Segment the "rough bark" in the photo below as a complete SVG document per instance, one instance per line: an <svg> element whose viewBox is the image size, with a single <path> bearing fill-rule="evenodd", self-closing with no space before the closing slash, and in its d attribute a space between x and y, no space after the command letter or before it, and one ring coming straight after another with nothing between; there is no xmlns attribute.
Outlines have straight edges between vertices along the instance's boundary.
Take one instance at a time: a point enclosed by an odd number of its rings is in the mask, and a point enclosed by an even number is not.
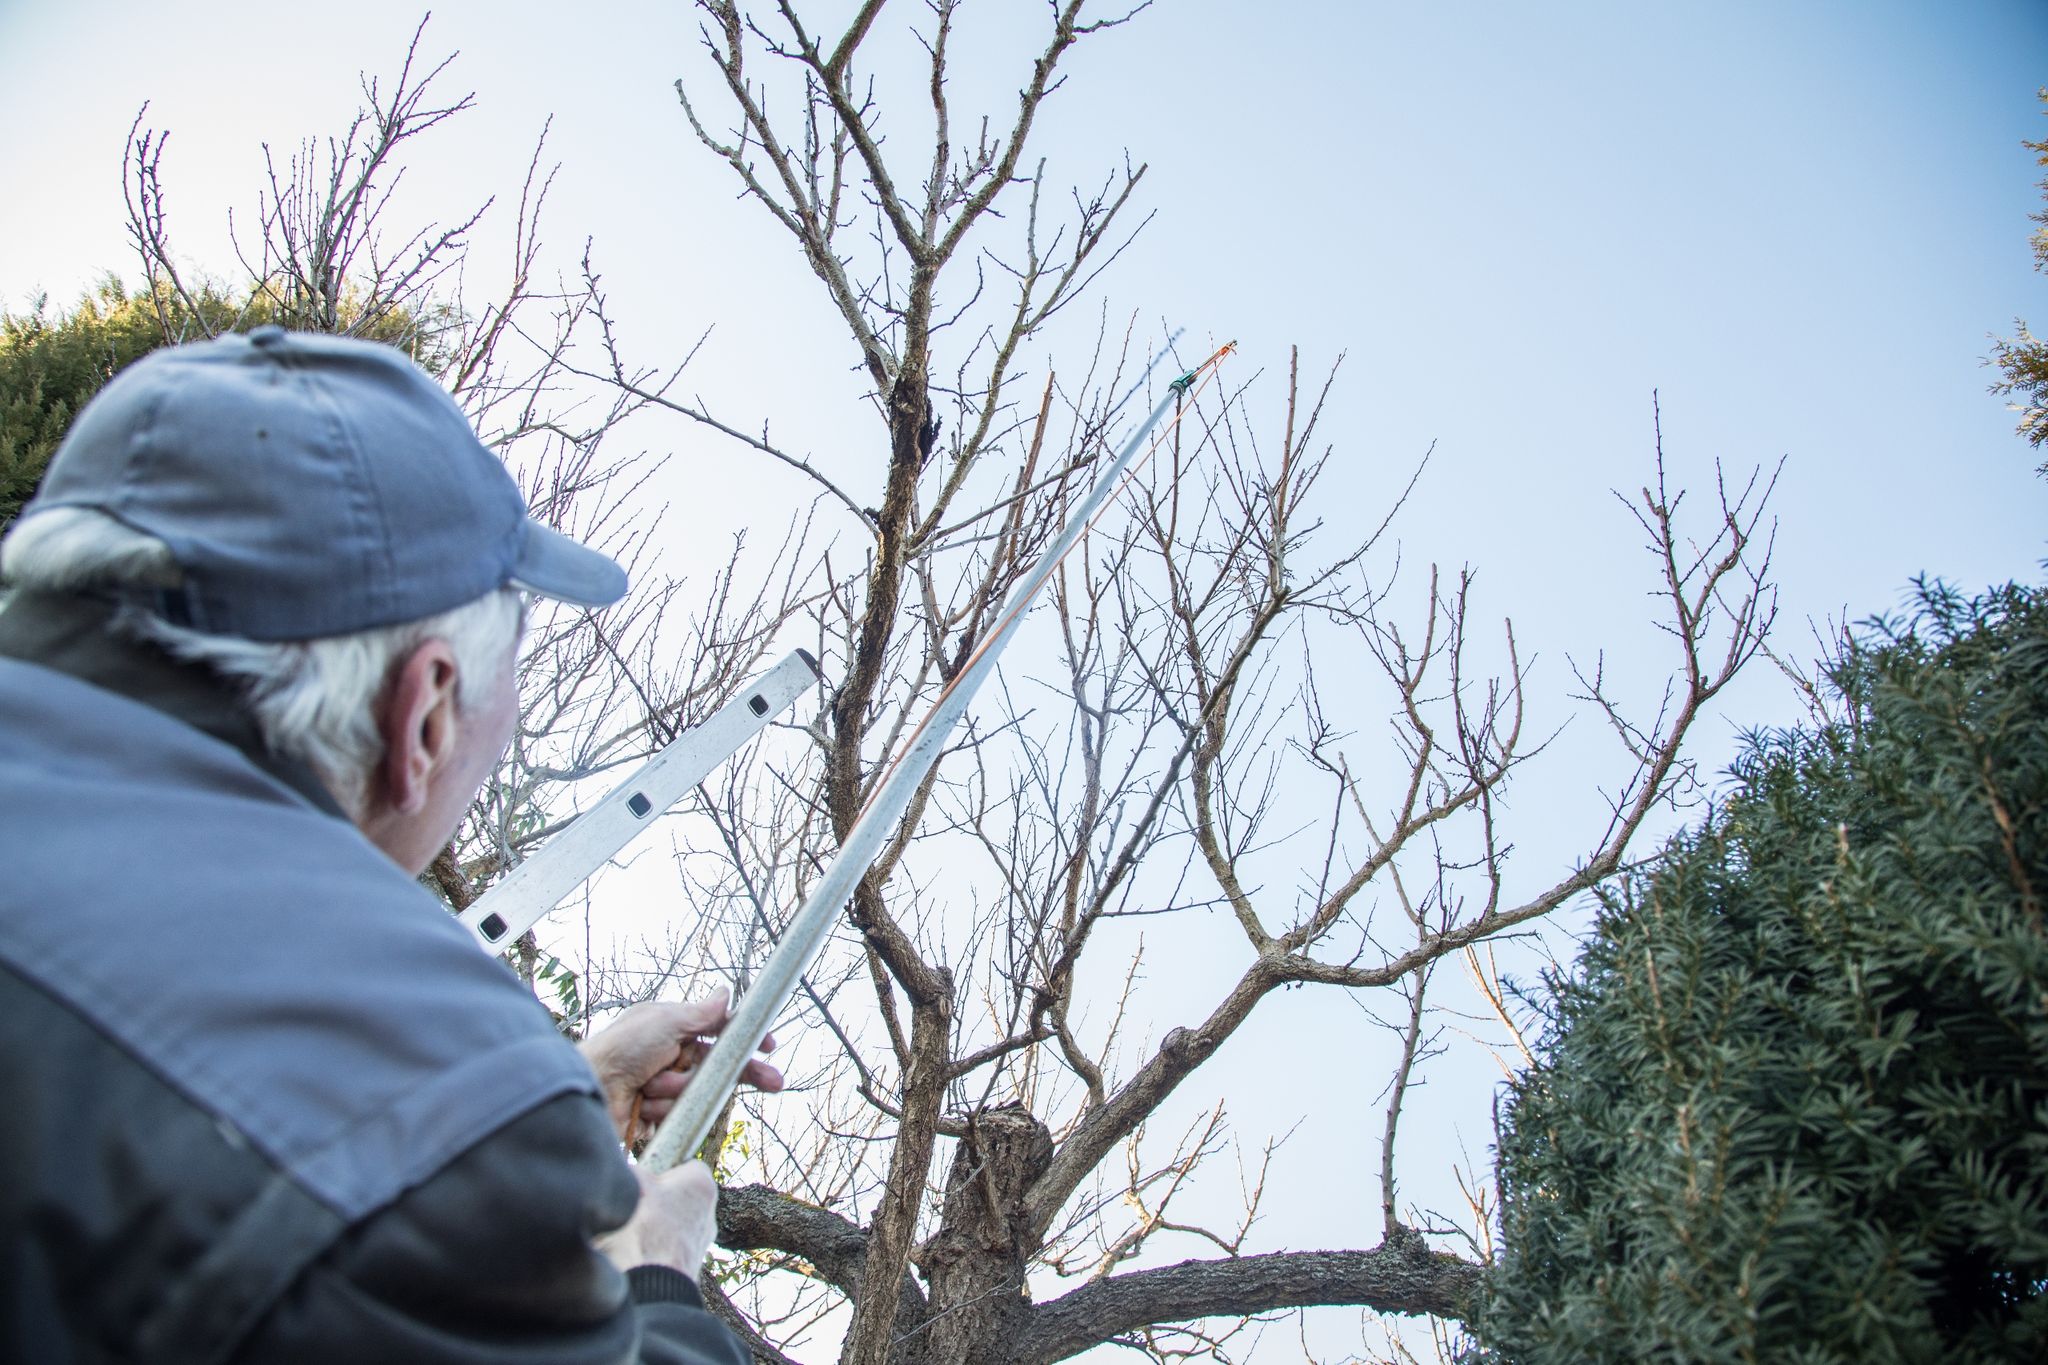
<svg viewBox="0 0 2048 1365"><path fill-rule="evenodd" d="M904 1086L902 1114L882 1195L872 1220L867 1255L877 1274L906 1272L937 1138L937 1125L947 1083L951 1024L950 975L942 969L933 969L945 989L939 1000L913 1008L910 1044L912 1058ZM840 1358L845 1365L882 1365L894 1358L896 1345L915 1324L905 1324L902 1299L867 1293L858 1297Z"/></svg>
<svg viewBox="0 0 2048 1365"><path fill-rule="evenodd" d="M775 1250L802 1257L819 1275L852 1297L859 1292L868 1236L866 1231L840 1215L757 1184L721 1190L717 1212L719 1244L731 1250Z"/></svg>
<svg viewBox="0 0 2048 1365"><path fill-rule="evenodd" d="M733 1251L777 1251L800 1257L814 1272L853 1302L862 1299L870 1232L836 1213L759 1185L722 1189L718 1209L718 1245ZM897 1335L903 1335L926 1317L927 1299L915 1276L906 1271L900 1276L895 1313Z"/></svg>
<svg viewBox="0 0 2048 1365"><path fill-rule="evenodd" d="M1022 1107L1002 1107L975 1114L955 1149L937 1233L920 1247L913 1258L924 1273L934 1302L947 1304L950 1311L934 1316L913 1344L908 1358L931 1365L994 1365L1012 1359L1013 1345L1030 1312L1025 1281L1029 1257L1037 1248L1022 1211L1025 1193L1051 1159L1052 1139L1044 1124Z"/></svg>
<svg viewBox="0 0 2048 1365"><path fill-rule="evenodd" d="M1429 1249L1420 1234L1405 1229L1373 1250L1280 1253L1221 1260L1195 1260L1097 1281L1033 1309L1008 1358L1017 1365L1047 1365L1144 1326L1220 1316L1245 1316L1293 1307L1340 1304L1366 1306L1380 1312L1459 1318L1479 1282L1480 1267Z"/></svg>

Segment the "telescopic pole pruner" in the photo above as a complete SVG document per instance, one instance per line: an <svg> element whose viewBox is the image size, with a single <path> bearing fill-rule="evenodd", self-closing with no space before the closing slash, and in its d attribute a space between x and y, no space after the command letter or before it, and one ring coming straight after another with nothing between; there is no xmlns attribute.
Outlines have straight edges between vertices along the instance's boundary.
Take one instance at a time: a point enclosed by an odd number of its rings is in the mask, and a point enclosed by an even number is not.
<svg viewBox="0 0 2048 1365"><path fill-rule="evenodd" d="M1107 506L1123 479L1166 437L1224 357L1236 348L1233 341L1169 384L1167 393L1103 471L1052 543L1011 593L995 625L914 731L900 755L882 777L835 855L677 1102L642 1153L641 1164L653 1171L665 1170L696 1154L737 1086L743 1068L769 1032L859 882L906 811L913 794L942 753L951 732L1022 622L1026 609ZM1154 437L1154 431L1170 414L1174 420Z"/></svg>

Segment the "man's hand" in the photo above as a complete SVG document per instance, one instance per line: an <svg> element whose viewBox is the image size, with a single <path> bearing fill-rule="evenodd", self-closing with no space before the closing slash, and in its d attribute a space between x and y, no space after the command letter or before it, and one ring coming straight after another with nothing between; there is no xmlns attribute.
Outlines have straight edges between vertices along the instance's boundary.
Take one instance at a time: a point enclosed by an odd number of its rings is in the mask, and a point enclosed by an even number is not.
<svg viewBox="0 0 2048 1365"><path fill-rule="evenodd" d="M715 1237L718 1190L709 1167L699 1161L689 1161L657 1176L636 1169L641 1186L641 1199L631 1219L615 1231L595 1239L594 1245L623 1272L639 1265L667 1265L681 1271L695 1283Z"/></svg>
<svg viewBox="0 0 2048 1365"><path fill-rule="evenodd" d="M680 1096L696 1066L730 1018L727 992L721 991L704 999L685 1003L649 1002L628 1008L605 1031L581 1043L581 1049L602 1082L611 1118L623 1141L631 1144L636 1126L658 1124ZM781 1090L784 1079L776 1068L761 1059L750 1059L742 1075L742 1082L770 1092ZM772 1036L761 1043L763 1054L773 1049Z"/></svg>

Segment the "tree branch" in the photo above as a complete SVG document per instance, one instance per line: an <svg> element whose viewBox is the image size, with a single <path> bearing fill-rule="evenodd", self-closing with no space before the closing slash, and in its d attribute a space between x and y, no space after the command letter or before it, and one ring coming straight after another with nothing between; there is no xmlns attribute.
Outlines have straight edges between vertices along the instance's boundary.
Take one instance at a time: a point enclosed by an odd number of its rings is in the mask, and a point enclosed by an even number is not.
<svg viewBox="0 0 2048 1365"><path fill-rule="evenodd" d="M1445 1253L1431 1251L1418 1233L1406 1232L1371 1250L1291 1252L1207 1261L1196 1260L1096 1281L1033 1309L1012 1358L1019 1365L1049 1365L1140 1327L1210 1317L1233 1317L1314 1305L1358 1305L1382 1312L1462 1318L1478 1285L1482 1268Z"/></svg>

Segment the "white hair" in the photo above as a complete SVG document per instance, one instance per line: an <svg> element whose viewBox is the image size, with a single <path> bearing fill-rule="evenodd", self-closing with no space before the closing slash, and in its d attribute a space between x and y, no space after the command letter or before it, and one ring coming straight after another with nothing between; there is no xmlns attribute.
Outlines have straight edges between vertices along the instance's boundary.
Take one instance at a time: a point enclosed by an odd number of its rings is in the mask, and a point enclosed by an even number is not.
<svg viewBox="0 0 2048 1365"><path fill-rule="evenodd" d="M457 706L469 710L487 700L517 642L523 616L521 594L502 588L444 613L397 625L305 641L260 642L178 628L139 608L124 606L114 620L117 629L160 646L176 658L205 665L242 688L261 735L274 752L302 761L313 769L352 818L361 816L371 774L384 752L374 712L393 667L424 640L439 638L449 645L458 668ZM98 511L76 508L52 508L19 518L0 543L0 576L17 588L66 591L97 587L176 587L183 578L167 545Z"/></svg>

